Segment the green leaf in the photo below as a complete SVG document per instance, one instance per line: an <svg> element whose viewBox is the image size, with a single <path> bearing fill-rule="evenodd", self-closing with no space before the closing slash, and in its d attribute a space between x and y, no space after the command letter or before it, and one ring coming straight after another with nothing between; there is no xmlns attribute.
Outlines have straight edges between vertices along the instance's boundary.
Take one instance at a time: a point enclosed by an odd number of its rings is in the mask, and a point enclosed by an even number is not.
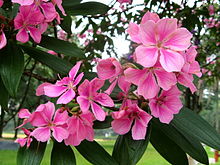
<svg viewBox="0 0 220 165"><path fill-rule="evenodd" d="M188 160L186 155L184 151L172 140L164 133L159 129L152 124L152 128L150 140L151 143L154 147L160 154L162 156L170 163L173 165L188 165Z"/></svg>
<svg viewBox="0 0 220 165"><path fill-rule="evenodd" d="M103 147L99 145L96 141L90 142L86 140L85 140L78 146L76 146L76 148L84 158L88 160L88 161L94 165L118 165L118 163L105 151Z"/></svg>
<svg viewBox="0 0 220 165"><path fill-rule="evenodd" d="M180 132L174 127L171 125L164 124L159 122L157 119L153 119L153 122L154 126L165 134L176 143L179 147L193 158L201 163L205 164L209 164L208 156L206 152L201 144L195 137L185 133L184 134Z"/></svg>
<svg viewBox="0 0 220 165"><path fill-rule="evenodd" d="M105 129L111 127L111 123L113 120L111 116L107 116L105 120L103 121L97 121L99 120L94 121L94 123L93 128L96 129Z"/></svg>
<svg viewBox="0 0 220 165"><path fill-rule="evenodd" d="M175 115L175 117L172 121L171 124L179 131L183 134L188 134L195 137L200 141L205 144L215 149L220 150L220 135L210 124L197 114L190 110L186 108L182 108L179 114Z"/></svg>
<svg viewBox="0 0 220 165"><path fill-rule="evenodd" d="M152 127L148 127L147 134L145 138L145 140L133 140L131 134L132 133L125 134L127 135L119 135L114 146L113 153L113 158L121 165L136 165L139 160L140 160L147 148L150 136L151 128Z"/></svg>
<svg viewBox="0 0 220 165"><path fill-rule="evenodd" d="M4 48L0 50L0 72L2 80L9 94L13 97L15 97L17 92L21 77L23 72L24 66L24 56L22 50L14 43L10 41L9 41L8 45Z"/></svg>
<svg viewBox="0 0 220 165"><path fill-rule="evenodd" d="M74 16L77 15L84 15L82 16L91 15L103 14L107 13L110 8L106 5L102 3L96 2L84 2L86 3L82 3L77 5L69 5L64 6L65 10L69 12L68 13Z"/></svg>
<svg viewBox="0 0 220 165"><path fill-rule="evenodd" d="M41 162L43 158L45 151L47 143L48 142L41 143L43 142L39 142L34 139L31 143L31 144L29 148L24 147L20 147L17 154L17 165L40 165Z"/></svg>
<svg viewBox="0 0 220 165"><path fill-rule="evenodd" d="M72 19L70 15L69 15L62 17L63 19L61 22L60 27L66 32L70 35L72 34L71 28L72 24Z"/></svg>
<svg viewBox="0 0 220 165"><path fill-rule="evenodd" d="M71 68L71 64L64 60L53 55L47 53L36 48L26 46L22 46L22 49L30 56L36 60L46 65L58 73L63 74L67 74Z"/></svg>
<svg viewBox="0 0 220 165"><path fill-rule="evenodd" d="M67 41L57 39L53 37L46 36L42 36L42 39L40 44L39 45L50 50L52 50L58 53L63 54L67 56L75 57L80 58L85 58L84 52L79 48L75 44L67 42Z"/></svg>
<svg viewBox="0 0 220 165"><path fill-rule="evenodd" d="M69 146L67 146L63 143L61 143L54 141L53 147L51 155L51 165L76 165L76 161L74 153L71 147Z"/></svg>
<svg viewBox="0 0 220 165"><path fill-rule="evenodd" d="M64 8L67 7L73 6L79 4L81 4L79 3L83 0L64 0L62 1L62 5Z"/></svg>
<svg viewBox="0 0 220 165"><path fill-rule="evenodd" d="M1 79L1 76L0 78L0 92L1 90L0 99L0 105L5 109L9 108L8 107L8 102L9 96L8 92L3 83Z"/></svg>

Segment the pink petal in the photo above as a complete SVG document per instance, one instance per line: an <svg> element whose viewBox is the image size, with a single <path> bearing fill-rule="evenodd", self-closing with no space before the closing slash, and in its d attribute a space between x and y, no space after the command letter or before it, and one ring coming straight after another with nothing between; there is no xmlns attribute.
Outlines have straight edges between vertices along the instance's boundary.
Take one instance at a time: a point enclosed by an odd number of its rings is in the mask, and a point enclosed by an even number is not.
<svg viewBox="0 0 220 165"><path fill-rule="evenodd" d="M152 13L148 11L148 13L147 11L143 17L142 16L141 24L143 24L150 20L154 21L155 23L159 20L160 20L159 16L155 13Z"/></svg>
<svg viewBox="0 0 220 165"><path fill-rule="evenodd" d="M143 45L148 46L152 46L156 44L156 40L155 33L156 35L155 27L156 25L154 21L150 20L145 23L140 25L140 35L141 43L142 41Z"/></svg>
<svg viewBox="0 0 220 165"><path fill-rule="evenodd" d="M25 29L20 29L16 36L16 40L21 42L24 43L28 42L29 40L29 36Z"/></svg>
<svg viewBox="0 0 220 165"><path fill-rule="evenodd" d="M7 42L6 36L5 35L3 31L1 31L0 38L0 49L1 49L6 46Z"/></svg>
<svg viewBox="0 0 220 165"><path fill-rule="evenodd" d="M27 141L27 138L19 138L14 141L19 144L20 144L21 147L24 147Z"/></svg>
<svg viewBox="0 0 220 165"><path fill-rule="evenodd" d="M101 88L104 84L105 81L97 78L95 78L90 82L90 86L91 92L95 92Z"/></svg>
<svg viewBox="0 0 220 165"><path fill-rule="evenodd" d="M203 76L202 75L201 71L200 70L200 66L198 62L197 61L193 61L195 62L191 63L188 71L189 73L197 75L199 77Z"/></svg>
<svg viewBox="0 0 220 165"><path fill-rule="evenodd" d="M84 75L84 73L80 73L76 78L73 85L75 86L79 84L79 83L82 79Z"/></svg>
<svg viewBox="0 0 220 165"><path fill-rule="evenodd" d="M89 97L90 87L90 83L87 79L85 80L84 80L82 84L78 87L78 92L80 96L84 96Z"/></svg>
<svg viewBox="0 0 220 165"><path fill-rule="evenodd" d="M159 20L156 25L156 28L159 36L159 40L161 41L163 40L173 32L177 29L177 19L169 18L166 18Z"/></svg>
<svg viewBox="0 0 220 165"><path fill-rule="evenodd" d="M140 64L145 67L151 67L155 65L157 61L158 57L158 49L156 48L147 47L142 45L140 46L138 46L135 51L136 57L136 62Z"/></svg>
<svg viewBox="0 0 220 165"><path fill-rule="evenodd" d="M112 125L112 129L115 130L113 131L121 135L128 133L131 128L132 123L132 119L131 121L128 117L127 119L119 119L113 120L111 124Z"/></svg>
<svg viewBox="0 0 220 165"><path fill-rule="evenodd" d="M173 73L166 72L166 71L162 69L158 69L154 71L157 79L158 85L165 90L169 90L171 87L177 83L177 80L175 74Z"/></svg>
<svg viewBox="0 0 220 165"><path fill-rule="evenodd" d="M63 111L60 109L58 109L55 113L53 123L56 125L62 125L66 123L68 119L69 118L68 113L67 111Z"/></svg>
<svg viewBox="0 0 220 165"><path fill-rule="evenodd" d="M49 3L42 3L40 7L41 7L41 11L42 10L44 15L46 19L45 21L47 22L51 22L56 18L57 14L55 7L52 3L48 2Z"/></svg>
<svg viewBox="0 0 220 165"><path fill-rule="evenodd" d="M65 129L61 127L53 127L52 129L53 133L52 134L55 139L59 142L61 142L65 139L68 138L69 134L66 129Z"/></svg>
<svg viewBox="0 0 220 165"><path fill-rule="evenodd" d="M145 139L147 129L145 125L144 127L140 122L140 121L136 119L132 128L132 138L135 140L140 140Z"/></svg>
<svg viewBox="0 0 220 165"><path fill-rule="evenodd" d="M37 141L45 142L49 140L50 138L50 128L48 127L38 127L40 128L36 128L31 134L32 136L36 138Z"/></svg>
<svg viewBox="0 0 220 165"><path fill-rule="evenodd" d="M159 91L159 87L156 82L154 75L150 72L146 75L146 78L144 78L139 81L138 87L137 91L138 89L138 94L143 96L146 99L152 98L156 96L157 95Z"/></svg>
<svg viewBox="0 0 220 165"><path fill-rule="evenodd" d="M164 69L168 72L177 72L181 71L182 68L185 62L184 59L181 54L178 53L170 50L161 49L160 52L161 54L160 59L160 63Z"/></svg>
<svg viewBox="0 0 220 165"><path fill-rule="evenodd" d="M116 78L110 85L109 88L104 92L109 95L110 95L114 89L118 81L117 80Z"/></svg>
<svg viewBox="0 0 220 165"><path fill-rule="evenodd" d="M22 119L26 118L26 119L30 117L31 115L31 114L28 109L21 109L18 113L18 117Z"/></svg>
<svg viewBox="0 0 220 165"><path fill-rule="evenodd" d="M159 118L160 122L164 123L169 124L173 118L174 117L172 111L169 110L168 107L167 107L164 105L160 107L159 110L160 114Z"/></svg>
<svg viewBox="0 0 220 165"><path fill-rule="evenodd" d="M44 91L46 96L52 97L56 97L59 96L67 90L67 87L54 85L48 85L44 87Z"/></svg>
<svg viewBox="0 0 220 165"><path fill-rule="evenodd" d="M34 126L38 127L45 126L49 123L48 122L44 116L45 115L41 112L33 112L32 117L31 115L30 122L32 126Z"/></svg>
<svg viewBox="0 0 220 165"><path fill-rule="evenodd" d="M104 106L111 107L115 106L114 105L114 103L110 96L107 96L109 95L102 93L101 93L97 94L98 95L94 98L94 102L95 101Z"/></svg>
<svg viewBox="0 0 220 165"><path fill-rule="evenodd" d="M53 85L49 83L43 83L37 87L36 92L36 96L46 95L45 94L44 87L49 85Z"/></svg>
<svg viewBox="0 0 220 165"><path fill-rule="evenodd" d="M142 80L146 72L145 70L133 69L134 68L129 68L124 71L125 79L125 80L134 84L137 85L138 85L141 78Z"/></svg>
<svg viewBox="0 0 220 165"><path fill-rule="evenodd" d="M104 121L106 116L106 114L104 110L98 105L96 103L92 102L91 105L92 111L96 119L100 121Z"/></svg>
<svg viewBox="0 0 220 165"><path fill-rule="evenodd" d="M190 88L191 92L194 93L197 89L195 85L193 83L193 76L190 74L184 73L180 73L177 79L178 79L178 82L183 85Z"/></svg>
<svg viewBox="0 0 220 165"><path fill-rule="evenodd" d="M73 89L68 89L67 91L62 94L64 95L61 95L57 101L57 104L66 104L70 102L74 99L75 95L76 95Z"/></svg>
<svg viewBox="0 0 220 165"><path fill-rule="evenodd" d="M38 28L32 27L29 26L28 29L30 33L31 36L36 43L40 43L41 39L41 32Z"/></svg>
<svg viewBox="0 0 220 165"><path fill-rule="evenodd" d="M72 66L74 67L70 70L69 75L70 78L74 79L82 63L82 61L78 61L80 62L77 62L75 66Z"/></svg>
<svg viewBox="0 0 220 165"><path fill-rule="evenodd" d="M13 3L18 3L22 6L25 5L29 5L33 4L34 0L12 0Z"/></svg>
<svg viewBox="0 0 220 165"><path fill-rule="evenodd" d="M65 144L67 145L78 146L81 142L83 139L81 139L77 138L76 134L70 134L67 139L64 140Z"/></svg>
<svg viewBox="0 0 220 165"><path fill-rule="evenodd" d="M129 83L129 82L124 79L126 79L125 76L120 76L118 79L118 85L121 90L125 93L128 93L130 88L131 83Z"/></svg>
<svg viewBox="0 0 220 165"><path fill-rule="evenodd" d="M176 51L183 51L187 49L191 44L190 40L192 37L192 35L187 29L183 28L179 28L167 37L168 38L164 45L166 47L170 49L172 49Z"/></svg>
<svg viewBox="0 0 220 165"><path fill-rule="evenodd" d="M47 102L49 103L44 104L45 106L44 110L42 112L45 116L47 121L52 121L52 118L54 114L55 110L55 105L51 102Z"/></svg>
<svg viewBox="0 0 220 165"><path fill-rule="evenodd" d="M89 102L88 98L87 98L83 96L78 96L77 98L77 102L80 106L80 108L83 112L87 112L88 111L90 106L90 102Z"/></svg>
<svg viewBox="0 0 220 165"><path fill-rule="evenodd" d="M62 6L62 0L52 0L57 6L60 10L65 17L66 15L66 14L63 7Z"/></svg>
<svg viewBox="0 0 220 165"><path fill-rule="evenodd" d="M132 21L129 25L128 30L127 28L127 32L130 36L132 41L137 43L141 43L139 33L139 27L136 23L132 23Z"/></svg>

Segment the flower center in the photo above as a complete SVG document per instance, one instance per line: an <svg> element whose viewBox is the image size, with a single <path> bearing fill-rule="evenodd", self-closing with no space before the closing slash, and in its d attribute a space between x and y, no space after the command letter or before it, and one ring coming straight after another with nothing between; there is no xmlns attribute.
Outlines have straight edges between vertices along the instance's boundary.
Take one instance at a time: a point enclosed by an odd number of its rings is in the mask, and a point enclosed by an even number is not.
<svg viewBox="0 0 220 165"><path fill-rule="evenodd" d="M160 41L158 41L156 45L159 49L160 48L163 47L163 43Z"/></svg>

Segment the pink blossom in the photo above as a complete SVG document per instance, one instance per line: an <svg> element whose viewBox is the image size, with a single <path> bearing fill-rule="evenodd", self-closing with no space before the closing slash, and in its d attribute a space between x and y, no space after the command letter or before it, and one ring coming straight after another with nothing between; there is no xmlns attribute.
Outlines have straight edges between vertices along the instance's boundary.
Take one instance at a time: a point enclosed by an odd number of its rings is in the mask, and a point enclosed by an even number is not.
<svg viewBox="0 0 220 165"><path fill-rule="evenodd" d="M4 0L0 0L0 7L2 7L4 2Z"/></svg>
<svg viewBox="0 0 220 165"><path fill-rule="evenodd" d="M47 53L57 56L58 54L52 50L48 50Z"/></svg>
<svg viewBox="0 0 220 165"><path fill-rule="evenodd" d="M166 19L161 19L156 22L153 20L149 20L144 23L141 23L137 34L142 45L138 46L135 51L137 61L135 61L145 67L151 67L156 64L158 60L162 66L167 72L180 71L184 64L184 60L179 51L183 51L187 49L190 45L190 39L192 38L192 34L188 30L184 28L177 28L177 19L164 18Z"/></svg>
<svg viewBox="0 0 220 165"><path fill-rule="evenodd" d="M128 3L131 4L132 2L132 0L117 0L120 4L124 3Z"/></svg>
<svg viewBox="0 0 220 165"><path fill-rule="evenodd" d="M112 100L107 94L103 93L97 93L97 92L104 84L104 80L101 80L97 78L94 78L93 80L89 82L87 79L79 86L78 91L78 92L80 96L77 97L77 101L80 106L81 109L84 113L89 111L90 105L92 110L92 111L96 119L100 121L104 121L105 119L106 114L104 110L98 104L109 107L113 107L114 106L114 102Z"/></svg>
<svg viewBox="0 0 220 165"><path fill-rule="evenodd" d="M24 145L27 144L27 148L29 148L31 143L33 139L31 137L31 131L27 130L29 129L22 128L23 131L26 136L25 138L19 138L14 141L19 144L20 144L21 148L22 147L26 146Z"/></svg>
<svg viewBox="0 0 220 165"><path fill-rule="evenodd" d="M137 104L133 104L130 102L127 107L124 107L118 111L112 113L113 120L111 124L114 131L119 134L122 135L128 133L132 126L132 137L134 140L138 140L145 139L148 124L152 117L149 114L138 107ZM127 100L128 102L130 101L128 100Z"/></svg>
<svg viewBox="0 0 220 165"><path fill-rule="evenodd" d="M41 32L39 29L39 24L40 24L44 21L44 17L40 11L38 10L32 10L34 9L30 6L22 6L19 8L19 12L17 15L14 20L15 29L18 30L19 28L19 31L16 36L16 39L21 42L25 43L25 42L29 41L29 37L28 33L30 33L31 36L35 42L39 43L41 40Z"/></svg>
<svg viewBox="0 0 220 165"><path fill-rule="evenodd" d="M92 141L94 140L94 136L93 123L94 118L92 113L88 111L89 112L74 115L71 117L69 119L67 123L68 127L67 129L69 133L69 135L67 139L65 139L65 144L67 145L71 145L75 146L79 145L84 139L90 140L88 141Z"/></svg>
<svg viewBox="0 0 220 165"><path fill-rule="evenodd" d="M30 5L34 3L34 0L12 0L13 3L17 3L21 5L22 6Z"/></svg>
<svg viewBox="0 0 220 165"><path fill-rule="evenodd" d="M34 137L39 141L44 142L48 141L49 140L51 135L51 131L54 138L59 142L60 142L68 137L68 133L64 126L66 124L67 120L69 117L67 111L63 111L60 109L58 109L55 113L55 107L53 103L49 102L48 103L40 105L33 114L31 119L30 120L31 125L38 127L30 134Z"/></svg>
<svg viewBox="0 0 220 165"><path fill-rule="evenodd" d="M159 95L161 96L157 96L154 98L149 100L149 106L151 110L151 114L155 117L160 119L159 120L163 123L167 123L168 125L172 119L174 114L178 114L181 108L182 108L182 104L180 98L181 93L178 89L177 86L173 86L170 90L166 91L161 91L163 92Z"/></svg>
<svg viewBox="0 0 220 165"><path fill-rule="evenodd" d="M60 96L61 97L57 100L57 104L66 104L70 102L75 96L76 95L75 91L76 89L76 85L78 85L84 75L84 73L81 73L76 77L78 71L82 62L80 61L81 62L77 62L77 64L71 69L69 73L69 77L65 77L62 79L58 81L54 84L47 85L46 83L44 87L43 86L44 92L41 93L43 93L47 96L52 97L56 97Z"/></svg>
<svg viewBox="0 0 220 165"><path fill-rule="evenodd" d="M0 31L0 49L1 49L6 46L7 42L6 36L5 35L3 31Z"/></svg>
<svg viewBox="0 0 220 165"><path fill-rule="evenodd" d="M36 92L36 96L46 95L45 94L44 87L48 85L52 85L51 84L46 82L47 83L43 83L37 87Z"/></svg>
<svg viewBox="0 0 220 165"><path fill-rule="evenodd" d="M65 17L66 15L65 11L62 5L62 0L52 0L52 3L56 5L57 5L57 6L60 10Z"/></svg>
<svg viewBox="0 0 220 165"><path fill-rule="evenodd" d="M18 117L21 119L24 119L22 124L17 127L18 128L22 127L23 126L28 123L31 117L31 114L28 109L20 109L18 113Z"/></svg>
<svg viewBox="0 0 220 165"><path fill-rule="evenodd" d="M124 72L126 81L130 82L136 85L137 85L137 90L138 94L143 96L146 99L152 98L156 96L158 93L160 89L160 87L165 90L169 90L171 87L177 83L177 81L176 77L174 73L167 72L159 65L155 65L157 66L148 69L146 68L142 70L129 68Z"/></svg>
<svg viewBox="0 0 220 165"><path fill-rule="evenodd" d="M215 9L213 5L210 5L208 8L209 11L209 15L214 15L215 11Z"/></svg>
<svg viewBox="0 0 220 165"><path fill-rule="evenodd" d="M62 40L67 40L67 33L65 31L61 30L59 30L58 33L58 38Z"/></svg>

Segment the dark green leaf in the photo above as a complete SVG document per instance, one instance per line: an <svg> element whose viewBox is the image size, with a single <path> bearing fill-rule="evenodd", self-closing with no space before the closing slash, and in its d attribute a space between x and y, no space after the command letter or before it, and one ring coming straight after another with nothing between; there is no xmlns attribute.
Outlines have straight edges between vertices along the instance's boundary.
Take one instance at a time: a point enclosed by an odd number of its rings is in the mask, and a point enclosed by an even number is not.
<svg viewBox="0 0 220 165"><path fill-rule="evenodd" d="M33 140L29 148L24 147L20 147L17 154L17 165L40 165L41 162L43 158L45 151L47 143L45 141L44 143Z"/></svg>
<svg viewBox="0 0 220 165"><path fill-rule="evenodd" d="M55 141L54 142L54 143L51 155L51 165L76 165L76 161L74 153L71 147L69 146L67 146L63 143L59 143Z"/></svg>
<svg viewBox="0 0 220 165"><path fill-rule="evenodd" d="M100 121L96 120L94 123L93 128L96 129L105 129L111 127L111 123L113 120L111 116L107 116L105 120L104 121Z"/></svg>
<svg viewBox="0 0 220 165"><path fill-rule="evenodd" d="M150 140L151 143L154 147L160 154L162 156L170 163L173 165L188 165L188 160L186 155L184 151L172 140L164 133L159 129L152 124L152 128Z"/></svg>
<svg viewBox="0 0 220 165"><path fill-rule="evenodd" d="M78 4L83 0L64 0L62 1L62 5L65 9L65 7L70 7Z"/></svg>
<svg viewBox="0 0 220 165"><path fill-rule="evenodd" d="M148 132L145 138L145 140L133 140L131 134L131 133L126 134L126 135L119 135L114 146L113 155L113 159L114 157L116 161L117 160L120 165L136 165L139 160L140 160L144 153L147 148L148 143L149 141L151 129L151 127L149 127L148 130Z"/></svg>
<svg viewBox="0 0 220 165"><path fill-rule="evenodd" d="M63 54L67 56L75 57L80 58L85 58L84 52L74 44L72 43L70 43L66 41L57 39L53 37L46 36L42 36L42 39L40 44L39 45L50 50L53 50L58 53Z"/></svg>
<svg viewBox="0 0 220 165"><path fill-rule="evenodd" d="M76 148L84 158L88 160L88 161L94 165L118 165L118 163L106 152L102 146L101 146L96 142L95 141L91 142L85 140L78 146L76 146Z"/></svg>
<svg viewBox="0 0 220 165"><path fill-rule="evenodd" d="M70 35L71 34L72 34L71 28L72 24L72 19L70 15L66 15L68 16L64 16L62 21L61 22L60 27L66 32Z"/></svg>
<svg viewBox="0 0 220 165"><path fill-rule="evenodd" d="M209 162L208 157L206 152L201 144L195 137L185 133L184 134L180 132L174 127L171 125L164 124L155 119L153 119L153 123L156 128L157 128L165 134L176 143L179 147L193 158L201 163L206 164L210 163Z"/></svg>
<svg viewBox="0 0 220 165"><path fill-rule="evenodd" d="M208 145L209 146L218 150L220 150L220 135L216 131L210 124L197 114L190 110L186 108L182 108L179 114L175 116L171 123L177 130L184 134L188 134L193 136L203 143Z"/></svg>
<svg viewBox="0 0 220 165"><path fill-rule="evenodd" d="M36 48L26 46L22 46L22 48L28 55L32 57L36 60L46 65L58 73L65 74L67 74L71 68L71 64L64 60L53 55L47 53Z"/></svg>
<svg viewBox="0 0 220 165"><path fill-rule="evenodd" d="M74 15L84 15L82 16L90 15L103 14L107 13L107 12L110 8L106 5L102 3L96 2L84 2L86 3L82 3L77 5L65 5L64 7L66 11L68 11L69 14Z"/></svg>
<svg viewBox="0 0 220 165"><path fill-rule="evenodd" d="M7 90L11 96L15 97L17 92L17 91L20 81L23 72L24 66L24 56L22 50L14 43L9 41L8 45L0 51L0 72L2 79L3 82Z"/></svg>
<svg viewBox="0 0 220 165"><path fill-rule="evenodd" d="M1 79L1 76L0 78L0 92L1 90L0 99L0 105L5 109L9 108L8 107L8 103L9 95L6 88L5 87Z"/></svg>

